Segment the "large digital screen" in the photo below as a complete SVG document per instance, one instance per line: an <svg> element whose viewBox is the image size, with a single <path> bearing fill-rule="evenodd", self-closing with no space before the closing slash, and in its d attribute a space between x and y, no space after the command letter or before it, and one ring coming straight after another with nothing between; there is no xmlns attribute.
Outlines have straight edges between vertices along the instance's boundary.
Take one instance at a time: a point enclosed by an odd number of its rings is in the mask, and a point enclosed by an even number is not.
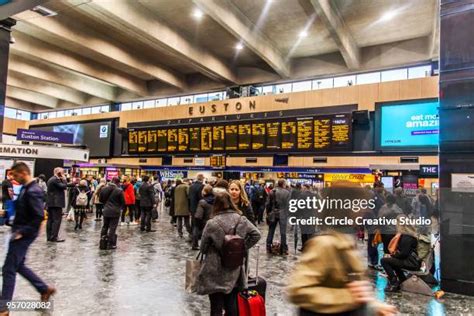
<svg viewBox="0 0 474 316"><path fill-rule="evenodd" d="M348 151L352 150L351 127L352 122L351 114L332 114L334 115L280 118L269 119L261 121L246 121L219 123L199 124L188 126L182 126L129 129L129 153L133 154L150 153L200 153L249 152L257 151L264 152L303 152Z"/></svg>
<svg viewBox="0 0 474 316"><path fill-rule="evenodd" d="M112 137L112 121L96 121L98 122L93 122L69 124L51 125L46 126L32 127L36 130L59 132L73 134L73 141L75 145L87 146L90 151L90 157L106 157L110 156L111 143ZM132 147L136 146L137 151L140 140L145 141L145 147L147 142L146 137L147 133L145 131L144 137L142 133L140 135L146 139L138 139L139 133L137 133L135 145L134 146L132 140Z"/></svg>
<svg viewBox="0 0 474 316"><path fill-rule="evenodd" d="M396 148L405 147L434 147L439 145L439 124L438 101L434 101L412 102L382 105L380 108L380 148L392 147Z"/></svg>

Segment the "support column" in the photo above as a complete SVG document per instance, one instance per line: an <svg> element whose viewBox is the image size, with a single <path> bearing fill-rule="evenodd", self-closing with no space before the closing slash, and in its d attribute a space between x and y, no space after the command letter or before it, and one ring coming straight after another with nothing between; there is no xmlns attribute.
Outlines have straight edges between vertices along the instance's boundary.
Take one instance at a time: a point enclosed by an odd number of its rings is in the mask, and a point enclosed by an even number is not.
<svg viewBox="0 0 474 316"><path fill-rule="evenodd" d="M4 20L0 21L0 143L2 142L3 126L4 120L5 104L7 83L8 69L9 52L9 48L11 40L11 29L17 22L13 19L9 18Z"/></svg>
<svg viewBox="0 0 474 316"><path fill-rule="evenodd" d="M474 186L470 187L474 182L474 44L472 38L472 27L474 23L474 0L458 1L442 0L441 8L440 41L440 189L441 243L441 288L446 291L470 295L474 295Z"/></svg>

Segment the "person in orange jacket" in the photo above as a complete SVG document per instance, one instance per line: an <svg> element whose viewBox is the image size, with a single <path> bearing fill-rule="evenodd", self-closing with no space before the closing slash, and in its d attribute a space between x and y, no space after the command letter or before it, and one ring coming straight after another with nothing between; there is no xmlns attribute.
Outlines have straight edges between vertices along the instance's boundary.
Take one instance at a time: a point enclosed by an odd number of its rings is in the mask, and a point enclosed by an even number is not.
<svg viewBox="0 0 474 316"><path fill-rule="evenodd" d="M125 176L123 182L122 188L124 193L124 197L126 206L122 211L121 218L121 224L122 226L125 221L125 219L127 215L129 216L130 220L131 221L127 221L127 224L137 224L134 222L135 204L135 193L133 185L131 183L130 178L129 176Z"/></svg>

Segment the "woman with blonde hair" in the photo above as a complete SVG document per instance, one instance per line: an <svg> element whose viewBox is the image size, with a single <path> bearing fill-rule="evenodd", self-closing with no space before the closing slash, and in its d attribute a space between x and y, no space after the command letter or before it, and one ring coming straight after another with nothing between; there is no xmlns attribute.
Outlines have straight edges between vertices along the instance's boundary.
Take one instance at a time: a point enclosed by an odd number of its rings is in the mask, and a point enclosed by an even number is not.
<svg viewBox="0 0 474 316"><path fill-rule="evenodd" d="M233 180L230 184L228 190L233 202L242 213L251 223L255 225L255 216L250 202L246 192L242 184L239 180Z"/></svg>
<svg viewBox="0 0 474 316"><path fill-rule="evenodd" d="M356 246L355 231L355 225L349 224L351 219L362 216L363 211L355 211L356 203L368 198L366 192L360 187L350 183L341 181L324 190L323 197L329 201L343 200L345 205L348 199L355 209L347 208L340 203L324 208L319 214L324 224L320 226L321 234L307 241L304 248L303 253L292 274L289 278L288 297L291 302L299 307L299 316L330 315L395 315L396 311L394 307L376 301L371 283L367 280L365 265ZM347 221L347 225L340 224L345 218Z"/></svg>

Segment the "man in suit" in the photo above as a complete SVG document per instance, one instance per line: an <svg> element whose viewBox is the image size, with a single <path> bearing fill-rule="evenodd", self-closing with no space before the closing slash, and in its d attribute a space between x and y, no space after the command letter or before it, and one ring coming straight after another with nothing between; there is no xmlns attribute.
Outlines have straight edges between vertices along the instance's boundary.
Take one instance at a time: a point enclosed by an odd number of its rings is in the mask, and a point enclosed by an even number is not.
<svg viewBox="0 0 474 316"><path fill-rule="evenodd" d="M154 232L151 228L151 222L152 212L153 206L154 208L156 204L155 197L155 192L152 184L149 183L149 177L145 175L142 177L143 183L139 190L140 198L141 218L140 222L141 226L140 229L141 231Z"/></svg>
<svg viewBox="0 0 474 316"><path fill-rule="evenodd" d="M196 224L194 217L199 202L202 198L202 192L204 185L204 178L203 174L198 174L195 181L189 188L189 199L191 215L192 242L192 248L198 248L199 233L199 229Z"/></svg>
<svg viewBox="0 0 474 316"><path fill-rule="evenodd" d="M63 169L59 167L54 169L54 176L49 179L47 183L47 195L48 217L46 233L47 233L47 240L51 242L64 242L64 239L58 239L62 217L63 208L65 207L65 191L67 188L67 184Z"/></svg>
<svg viewBox="0 0 474 316"><path fill-rule="evenodd" d="M0 302L0 315L8 315L8 311L6 307L6 303L12 300L16 281L16 273L20 274L32 284L41 295L41 301L47 301L56 292L55 288L49 286L25 265L25 258L29 247L34 241L38 235L41 224L44 218L44 193L32 176L29 168L24 162L18 162L12 168L14 179L23 186L21 190L15 205L16 212L12 227L12 236L9 242L8 250L2 270L3 281Z"/></svg>

